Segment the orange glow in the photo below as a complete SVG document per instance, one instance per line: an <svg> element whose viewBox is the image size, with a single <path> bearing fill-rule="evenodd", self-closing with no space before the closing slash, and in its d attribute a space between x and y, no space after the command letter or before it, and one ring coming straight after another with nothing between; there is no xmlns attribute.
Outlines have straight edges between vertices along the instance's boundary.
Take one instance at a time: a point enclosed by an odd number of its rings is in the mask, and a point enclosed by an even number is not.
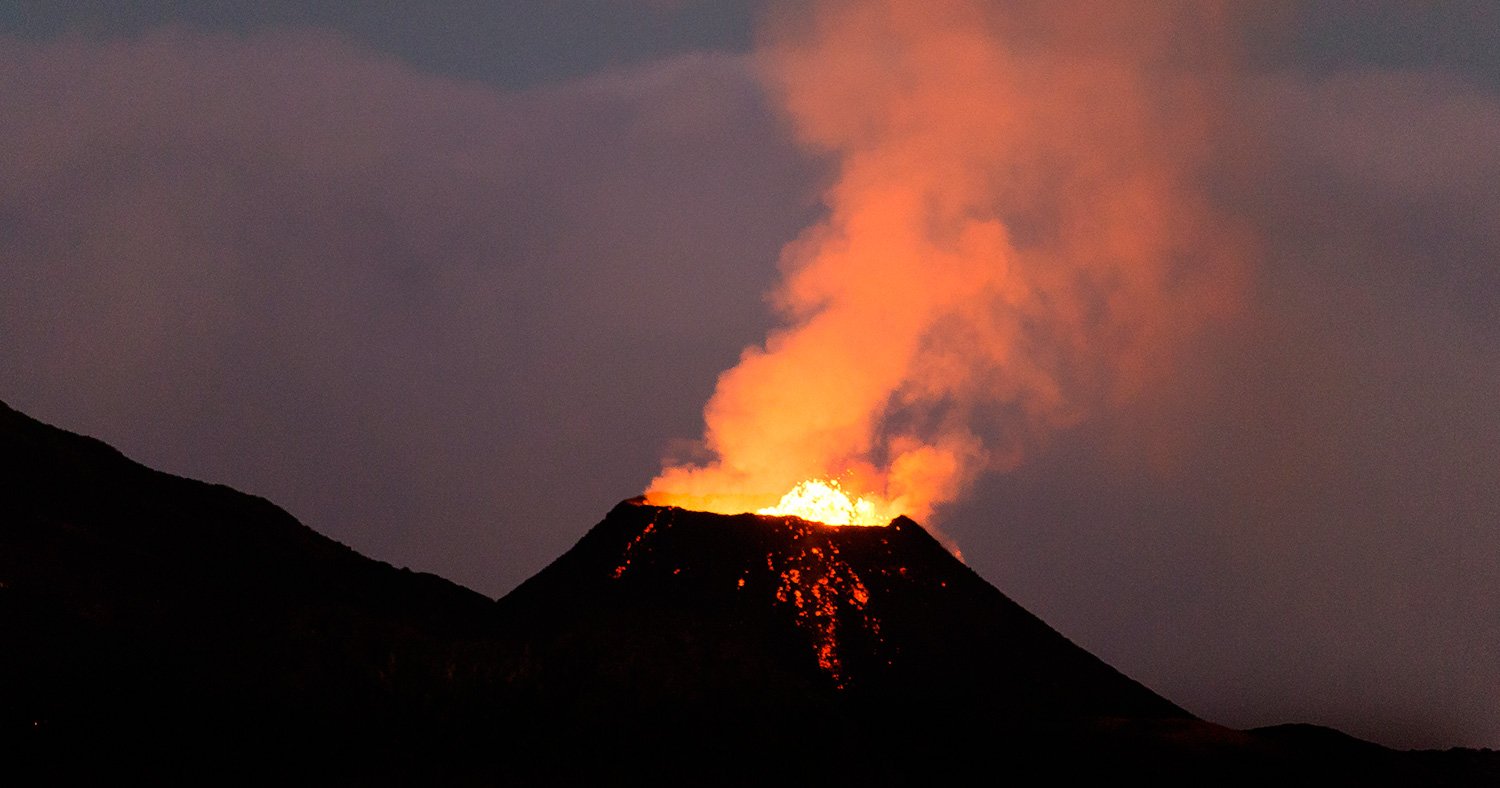
<svg viewBox="0 0 1500 788"><path fill-rule="evenodd" d="M807 635L812 658L838 689L847 689L852 679L843 660L841 638L857 632L865 643L883 644L880 620L870 608L873 594L853 567L841 557L836 532L825 524L801 519L776 520L775 526L790 533L788 547L766 553L764 572L757 566L734 579L736 590L753 594L768 594L773 604L785 607L796 627ZM676 511L670 508L660 510L632 537L625 541L619 563L608 572L611 580L629 582L637 571L660 577L681 577L684 567L659 565L653 555L653 539L672 528ZM837 483L819 481L837 492ZM753 574L758 576L753 585L746 582Z"/></svg>
<svg viewBox="0 0 1500 788"><path fill-rule="evenodd" d="M1204 196L1204 168L1221 95L1212 80L1226 62L1232 12L1212 2L1121 4L1070 2L995 4L966 0L829 0L774 12L754 63L801 143L835 162L835 175L823 196L827 216L782 250L782 282L771 296L783 322L721 375L705 410L702 440L683 458L669 458L646 492L651 503L723 513L785 513L825 522L877 523L901 513L931 525L933 509L959 497L980 473L1008 471L1051 433L1128 402L1170 373L1173 360L1201 330L1236 313L1246 239ZM836 476L860 496L848 504L802 480Z"/></svg>
<svg viewBox="0 0 1500 788"><path fill-rule="evenodd" d="M837 688L845 690L850 679L840 653L840 635L857 626L880 642L880 621L866 609L871 597L870 591L853 567L841 558L836 542L828 541L822 546L803 547L794 553L767 555L767 569L778 578L774 597L777 603L790 606L797 625L811 636L813 655L820 669L828 673ZM813 526L798 525L798 540L816 538Z"/></svg>
<svg viewBox="0 0 1500 788"><path fill-rule="evenodd" d="M774 506L758 509L756 514L776 516L794 516L806 520L830 525L879 526L887 524L896 515L885 512L887 507L862 497L851 498L841 487L838 481L813 479L799 483Z"/></svg>

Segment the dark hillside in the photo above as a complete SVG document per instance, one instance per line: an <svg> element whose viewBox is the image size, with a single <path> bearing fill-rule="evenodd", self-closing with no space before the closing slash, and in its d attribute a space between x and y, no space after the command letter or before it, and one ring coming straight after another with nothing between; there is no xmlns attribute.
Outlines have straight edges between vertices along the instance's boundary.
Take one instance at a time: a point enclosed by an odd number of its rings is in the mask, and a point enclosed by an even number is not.
<svg viewBox="0 0 1500 788"><path fill-rule="evenodd" d="M789 518L715 515L625 501L551 565L496 603L444 580L368 559L316 533L262 498L146 469L102 443L49 427L0 404L0 752L7 775L43 782L117 782L137 776L159 781L522 784L674 783L683 784L931 784L982 779L1025 784L1075 780L1224 785L1500 785L1500 756L1476 751L1401 753L1308 725L1235 732L1196 718L1068 641L959 562L916 523L901 517L887 527L836 528Z"/></svg>

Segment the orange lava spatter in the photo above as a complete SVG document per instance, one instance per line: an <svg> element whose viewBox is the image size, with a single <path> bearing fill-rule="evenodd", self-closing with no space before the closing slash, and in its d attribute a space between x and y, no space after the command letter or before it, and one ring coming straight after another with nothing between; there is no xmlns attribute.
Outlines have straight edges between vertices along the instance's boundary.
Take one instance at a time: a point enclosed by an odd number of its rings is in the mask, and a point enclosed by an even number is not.
<svg viewBox="0 0 1500 788"><path fill-rule="evenodd" d="M872 593L855 569L841 557L838 545L830 539L824 524L799 515L779 514L786 518L775 525L790 530L792 547L766 553L764 569L746 567L732 580L737 591L760 589L770 591L770 603L788 609L794 625L808 637L817 666L829 676L837 689L846 689L850 680L840 648L841 636L861 629L877 642L881 642L879 619L867 610ZM636 534L625 542L617 564L608 572L611 579L619 581L639 569L656 576L681 577L681 567L659 565L649 544L655 536L672 528L675 508L658 511ZM747 578L760 574L767 581L747 585Z"/></svg>
<svg viewBox="0 0 1500 788"><path fill-rule="evenodd" d="M839 649L841 629L853 625L861 626L879 641L880 620L866 611L871 592L854 569L840 557L837 545L828 543L821 546L811 545L783 555L767 554L767 567L779 575L774 597L778 603L792 606L797 626L810 634L818 666L829 674L838 689L845 689L848 680ZM802 525L795 538L800 542L809 534L809 526Z"/></svg>

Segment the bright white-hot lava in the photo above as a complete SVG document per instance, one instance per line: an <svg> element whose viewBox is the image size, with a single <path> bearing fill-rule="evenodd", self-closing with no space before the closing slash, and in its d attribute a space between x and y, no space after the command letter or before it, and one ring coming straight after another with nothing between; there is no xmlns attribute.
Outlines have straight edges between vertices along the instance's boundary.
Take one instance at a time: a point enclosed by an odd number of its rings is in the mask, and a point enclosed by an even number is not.
<svg viewBox="0 0 1500 788"><path fill-rule="evenodd" d="M795 516L805 520L831 525L877 526L886 524L893 518L883 511L884 507L863 497L851 498L836 480L811 479L798 484L789 492L785 494L777 505L758 509L756 514L778 516Z"/></svg>

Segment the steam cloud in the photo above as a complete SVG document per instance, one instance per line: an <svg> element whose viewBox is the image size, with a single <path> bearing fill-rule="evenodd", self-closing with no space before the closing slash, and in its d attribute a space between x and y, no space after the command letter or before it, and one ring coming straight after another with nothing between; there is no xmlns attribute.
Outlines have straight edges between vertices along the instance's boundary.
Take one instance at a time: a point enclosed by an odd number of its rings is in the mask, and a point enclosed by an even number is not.
<svg viewBox="0 0 1500 788"><path fill-rule="evenodd" d="M1203 326L1236 313L1244 239L1204 200L1203 170L1218 117L1216 82L1225 72L1231 19L1209 4L1025 4L998 10L972 2L823 3L815 13L773 17L759 53L763 77L803 145L833 157L837 175L824 194L827 217L782 250L783 281L772 297L785 323L722 375L705 410L701 455L669 464L648 487L656 501L737 512L766 505L809 476L835 476L919 519L959 496L979 473L1009 469L1050 432L1134 396L1171 368L1174 353Z"/></svg>

